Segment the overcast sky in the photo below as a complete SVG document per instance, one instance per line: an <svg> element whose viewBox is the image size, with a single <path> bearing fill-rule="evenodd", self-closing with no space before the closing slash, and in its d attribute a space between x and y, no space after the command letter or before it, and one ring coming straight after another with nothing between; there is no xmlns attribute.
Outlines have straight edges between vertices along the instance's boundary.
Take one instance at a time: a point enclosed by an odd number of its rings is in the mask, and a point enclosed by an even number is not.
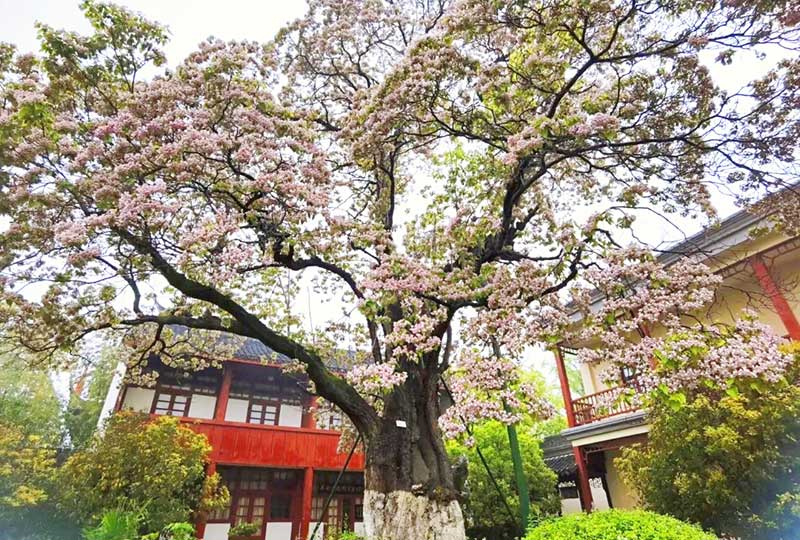
<svg viewBox="0 0 800 540"><path fill-rule="evenodd" d="M172 37L166 49L170 65L174 65L196 48L197 44L212 35L225 40L240 39L267 41L285 24L301 16L306 11L306 3L301 0L118 0L116 3L126 6L145 15L149 19L157 21L168 26ZM0 41L13 43L22 51L31 52L37 49L35 22L42 22L58 28L88 32L90 28L79 8L79 0L0 0Z"/></svg>

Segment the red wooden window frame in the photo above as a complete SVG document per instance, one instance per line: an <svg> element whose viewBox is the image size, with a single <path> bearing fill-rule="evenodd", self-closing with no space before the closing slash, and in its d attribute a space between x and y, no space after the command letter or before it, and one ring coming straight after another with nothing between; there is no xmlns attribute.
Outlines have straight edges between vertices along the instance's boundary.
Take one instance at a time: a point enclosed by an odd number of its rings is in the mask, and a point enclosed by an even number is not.
<svg viewBox="0 0 800 540"><path fill-rule="evenodd" d="M187 417L190 408L192 393L189 391L182 391L157 387L154 396L153 402L151 408L151 414L162 415L166 416ZM186 400L179 404L183 406L182 414L173 414L176 412L178 403L176 398L182 397ZM169 398L166 408L158 406L163 401L161 396ZM164 412L157 412L161 410Z"/></svg>
<svg viewBox="0 0 800 540"><path fill-rule="evenodd" d="M237 525L241 523L253 523L259 525L263 532L266 522L266 513L268 506L269 499L267 491L238 491L232 503L233 526ZM246 500L243 506L242 500Z"/></svg>
<svg viewBox="0 0 800 540"><path fill-rule="evenodd" d="M317 494L312 499L311 522L323 522L325 526L324 538L335 538L344 531L353 531L356 522L363 522L363 495L345 494L336 495L332 498L329 506L326 511L322 513L327 494Z"/></svg>
<svg viewBox="0 0 800 540"><path fill-rule="evenodd" d="M299 526L300 508L298 497L302 487L301 476L296 469L270 469L235 467L220 472L224 483L229 490L231 497L229 507L212 512L207 519L207 523L228 523L233 526L241 522L252 523L254 519L261 519L260 532L248 538L263 540L268 522L288 522L293 524L293 529ZM283 515L273 517L273 503L278 502L282 503ZM242 509L243 499L247 499L246 508ZM255 503L262 498L263 505Z"/></svg>
<svg viewBox="0 0 800 540"><path fill-rule="evenodd" d="M278 425L280 416L281 401L269 400L249 399L246 422L250 424L265 425ZM267 407L274 407L274 417L271 421L267 421ZM254 411L254 405L260 407L260 411ZM258 421L255 421L254 414L256 415Z"/></svg>

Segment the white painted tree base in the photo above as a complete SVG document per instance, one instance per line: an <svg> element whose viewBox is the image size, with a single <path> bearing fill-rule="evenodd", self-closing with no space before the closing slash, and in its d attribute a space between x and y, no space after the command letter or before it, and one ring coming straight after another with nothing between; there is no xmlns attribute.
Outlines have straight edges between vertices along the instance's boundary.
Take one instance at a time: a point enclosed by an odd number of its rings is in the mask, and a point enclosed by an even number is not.
<svg viewBox="0 0 800 540"><path fill-rule="evenodd" d="M397 491L387 494L366 490L364 496L364 526L367 540L466 540L463 515L457 500L446 503L440 502L404 491Z"/></svg>

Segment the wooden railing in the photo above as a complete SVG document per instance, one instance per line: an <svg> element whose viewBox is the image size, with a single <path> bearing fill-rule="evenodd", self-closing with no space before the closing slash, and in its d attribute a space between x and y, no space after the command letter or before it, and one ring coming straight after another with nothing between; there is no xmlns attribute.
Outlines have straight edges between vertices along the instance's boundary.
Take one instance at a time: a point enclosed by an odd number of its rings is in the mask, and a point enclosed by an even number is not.
<svg viewBox="0 0 800 540"><path fill-rule="evenodd" d="M337 470L342 469L347 457L346 452L338 452L340 433L327 430L260 425L234 422L223 422L212 420L183 419L195 431L206 435L212 447L211 459L219 464L249 466L266 466L280 468L307 468ZM362 452L356 452L350 462L348 470L363 470L365 462Z"/></svg>
<svg viewBox="0 0 800 540"><path fill-rule="evenodd" d="M575 425L582 425L619 415L635 411L639 409L633 397L643 389L637 379L632 379L625 384L575 399L572 403L575 416Z"/></svg>

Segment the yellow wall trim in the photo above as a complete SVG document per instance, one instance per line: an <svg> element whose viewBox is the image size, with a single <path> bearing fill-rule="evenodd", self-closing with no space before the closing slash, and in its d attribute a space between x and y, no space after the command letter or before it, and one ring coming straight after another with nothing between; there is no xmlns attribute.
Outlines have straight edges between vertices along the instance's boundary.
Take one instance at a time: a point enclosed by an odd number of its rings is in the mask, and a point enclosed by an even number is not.
<svg viewBox="0 0 800 540"><path fill-rule="evenodd" d="M648 433L650 429L650 425L640 425L616 431L609 432L577 439L571 441L573 447L579 447L617 439L639 435Z"/></svg>

